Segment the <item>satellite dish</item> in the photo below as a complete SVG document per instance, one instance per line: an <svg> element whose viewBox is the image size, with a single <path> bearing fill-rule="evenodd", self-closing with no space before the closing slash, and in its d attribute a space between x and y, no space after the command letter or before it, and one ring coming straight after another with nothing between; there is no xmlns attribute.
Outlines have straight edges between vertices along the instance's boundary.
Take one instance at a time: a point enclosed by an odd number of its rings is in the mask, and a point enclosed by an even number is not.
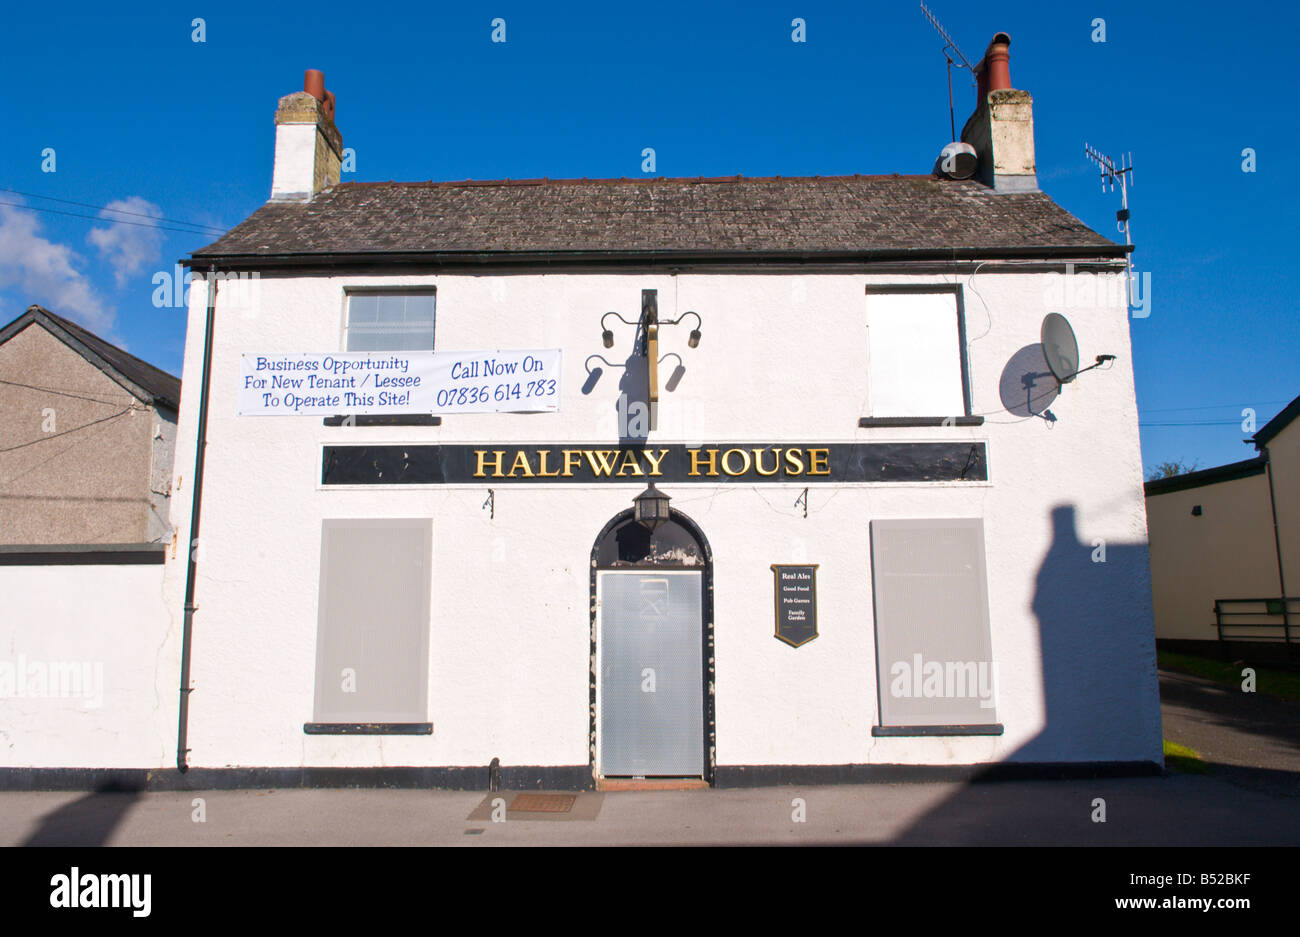
<svg viewBox="0 0 1300 937"><path fill-rule="evenodd" d="M1044 318L1041 328L1040 337L1043 354L1052 373L1062 384L1072 381L1079 372L1079 354L1077 341L1073 329L1065 317L1056 313L1050 313Z"/></svg>
<svg viewBox="0 0 1300 937"><path fill-rule="evenodd" d="M953 179L962 180L971 178L975 173L978 166L978 158L976 150L970 144L962 142L952 142L944 146L936 163L936 172Z"/></svg>

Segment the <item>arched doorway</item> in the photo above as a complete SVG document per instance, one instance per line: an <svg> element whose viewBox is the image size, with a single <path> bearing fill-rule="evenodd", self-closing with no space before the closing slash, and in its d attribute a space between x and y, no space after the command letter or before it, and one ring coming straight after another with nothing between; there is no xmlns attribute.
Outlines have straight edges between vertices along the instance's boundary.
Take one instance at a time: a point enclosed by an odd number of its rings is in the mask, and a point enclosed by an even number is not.
<svg viewBox="0 0 1300 937"><path fill-rule="evenodd" d="M676 509L653 532L635 520L631 508L612 518L596 538L591 557L590 598L590 730L589 759L594 781L610 778L699 778L712 785L715 768L712 551L697 524Z"/></svg>

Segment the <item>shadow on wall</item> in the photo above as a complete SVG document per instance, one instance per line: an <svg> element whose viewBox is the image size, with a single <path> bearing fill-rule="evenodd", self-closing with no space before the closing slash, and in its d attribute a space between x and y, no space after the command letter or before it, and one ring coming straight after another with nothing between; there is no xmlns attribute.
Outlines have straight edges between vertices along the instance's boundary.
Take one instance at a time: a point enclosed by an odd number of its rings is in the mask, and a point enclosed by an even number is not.
<svg viewBox="0 0 1300 937"><path fill-rule="evenodd" d="M619 398L615 401L616 417L621 445L643 445L648 438L650 409L649 398L649 374L648 359L637 351L636 347L626 360L619 385ZM640 341L640 332L638 332L638 345Z"/></svg>
<svg viewBox="0 0 1300 937"><path fill-rule="evenodd" d="M1116 757L1117 734L1139 746L1159 745L1160 727L1157 709L1154 727L1134 706L1140 700L1159 706L1153 625L1141 642L1116 636L1113 623L1144 611L1132 608L1133 596L1145 603L1148 622L1150 601L1149 562L1146 544L1103 544L1082 542L1077 534L1075 506L1062 503L1051 510L1052 543L1037 573L1032 609L1038 621L1041 648L1044 722L1040 733L918 819L893 840L899 844L979 844L1038 840L1031 830L1036 814L1043 824L1055 824L1063 834L1093 835L1091 792L1100 782L1068 785L999 781L1009 763L1026 762L1049 765L1082 760L1099 762L1134 761L1133 756ZM1017 793L990 788L991 781L1013 785ZM1099 763L1098 777L1117 773ZM1070 797L1066 791L1083 791Z"/></svg>
<svg viewBox="0 0 1300 937"><path fill-rule="evenodd" d="M28 846L104 846L114 831L140 797L140 787L117 782L108 782L97 788L95 792L83 796L45 815L37 828L22 845Z"/></svg>
<svg viewBox="0 0 1300 937"><path fill-rule="evenodd" d="M1033 610L1039 624L1045 719L1043 730L1008 760L1041 762L1060 761L1066 749L1093 760L1113 758L1118 727L1139 718L1131 713L1134 698L1158 700L1154 631L1150 615L1151 598L1149 556L1146 545L1080 541L1076 527L1076 511L1073 505L1059 505L1052 509L1052 543L1037 575ZM1121 639L1113 630L1114 622L1145 611L1148 628L1137 651L1131 639ZM1132 608L1133 595L1145 608Z"/></svg>
<svg viewBox="0 0 1300 937"><path fill-rule="evenodd" d="M1009 414L1020 417L1040 416L1052 423L1055 419L1048 409L1060 394L1061 384L1051 371L1040 343L1021 347L1012 357L1004 368L999 383L999 396L1004 408Z"/></svg>

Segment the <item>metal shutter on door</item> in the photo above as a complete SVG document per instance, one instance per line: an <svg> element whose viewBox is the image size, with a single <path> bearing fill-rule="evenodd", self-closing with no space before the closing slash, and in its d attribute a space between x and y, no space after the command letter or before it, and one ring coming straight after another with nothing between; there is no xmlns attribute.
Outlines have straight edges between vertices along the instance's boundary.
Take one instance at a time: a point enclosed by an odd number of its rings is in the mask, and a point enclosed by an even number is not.
<svg viewBox="0 0 1300 937"><path fill-rule="evenodd" d="M600 613L600 770L606 776L703 776L702 573L690 571L603 571L598 574Z"/></svg>
<svg viewBox="0 0 1300 937"><path fill-rule="evenodd" d="M871 537L880 720L882 726L974 726L995 724L995 671L991 657L983 526L981 519L872 520Z"/></svg>
<svg viewBox="0 0 1300 937"><path fill-rule="evenodd" d="M322 538L314 721L321 723L421 723L427 719L428 666L431 571L431 521L426 519L375 520L334 519L322 521Z"/></svg>

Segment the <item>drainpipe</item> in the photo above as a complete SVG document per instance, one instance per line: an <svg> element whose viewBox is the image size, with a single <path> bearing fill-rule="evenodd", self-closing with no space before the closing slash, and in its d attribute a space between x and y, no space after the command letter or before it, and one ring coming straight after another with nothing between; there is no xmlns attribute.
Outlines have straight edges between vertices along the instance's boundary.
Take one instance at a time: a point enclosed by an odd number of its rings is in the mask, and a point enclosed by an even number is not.
<svg viewBox="0 0 1300 937"><path fill-rule="evenodd" d="M185 596L181 656L180 696L178 731L177 769L182 773L188 770L187 756L188 698L191 691L190 681L193 616L196 609L194 598L197 563L196 559L205 455L210 373L216 294L215 264L209 267L207 282L207 304L196 445L190 530L189 554Z"/></svg>
<svg viewBox="0 0 1300 937"><path fill-rule="evenodd" d="M1291 632L1288 597L1285 583L1284 568L1280 546L1280 535L1278 525L1275 500L1273 478L1271 470L1271 455L1265 445L1264 453L1269 489L1271 510L1274 530L1275 546L1281 595L1285 642L1290 656Z"/></svg>

